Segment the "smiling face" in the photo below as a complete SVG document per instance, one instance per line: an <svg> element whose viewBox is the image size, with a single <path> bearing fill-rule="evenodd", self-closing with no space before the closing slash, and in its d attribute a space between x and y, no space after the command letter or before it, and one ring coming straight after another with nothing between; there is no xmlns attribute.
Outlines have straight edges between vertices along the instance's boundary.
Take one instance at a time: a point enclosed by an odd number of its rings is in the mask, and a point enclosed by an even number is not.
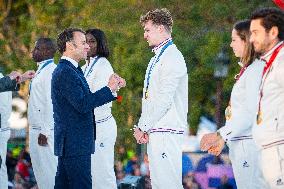
<svg viewBox="0 0 284 189"><path fill-rule="evenodd" d="M251 21L250 32L251 30L250 42L253 44L255 51L262 54L266 52L269 45L269 36L265 29L262 25L261 23L261 19L256 19L258 20L253 20Z"/></svg>
<svg viewBox="0 0 284 189"><path fill-rule="evenodd" d="M230 46L233 50L234 53L236 57L241 58L243 57L244 53L245 45L245 41L240 38L242 37L240 37L235 29L233 29L232 32L231 37L231 41L232 39Z"/></svg>
<svg viewBox="0 0 284 189"><path fill-rule="evenodd" d="M80 32L74 32L73 37L72 43L73 47L73 54L77 61L84 60L82 59L87 59L87 54L90 49L90 48L86 41L86 37L84 33Z"/></svg>
<svg viewBox="0 0 284 189"><path fill-rule="evenodd" d="M277 27L273 27L268 31L263 27L261 19L256 19L251 21L250 32L251 32L250 41L253 44L255 51L261 54L265 54L277 44L279 40L277 36L278 36L278 29Z"/></svg>

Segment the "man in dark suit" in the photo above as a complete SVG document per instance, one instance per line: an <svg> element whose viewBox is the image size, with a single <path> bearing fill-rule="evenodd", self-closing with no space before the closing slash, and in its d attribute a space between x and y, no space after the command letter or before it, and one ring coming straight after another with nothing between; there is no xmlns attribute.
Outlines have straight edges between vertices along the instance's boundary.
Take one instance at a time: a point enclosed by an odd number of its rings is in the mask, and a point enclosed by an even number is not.
<svg viewBox="0 0 284 189"><path fill-rule="evenodd" d="M110 77L108 85L102 88L95 93L91 93L82 71L78 63L79 61L87 58L87 54L89 47L86 41L85 33L81 29L69 28L60 33L57 40L58 48L62 56L57 67L53 73L52 80L51 93L53 106L55 126L54 134L55 140L55 153L58 157L58 162L57 171L55 179L55 189L76 189L81 188L88 189L92 189L91 168L91 154L94 153L95 129L94 124L93 109L116 99L113 94L121 87L125 87L125 80L115 74Z"/></svg>
<svg viewBox="0 0 284 189"><path fill-rule="evenodd" d="M9 75L2 77L2 75L0 72L0 92L12 91L16 91L19 90L19 83L26 81L28 79L32 79L34 75L34 71L29 71L25 72L22 76L19 72L14 71L9 74Z"/></svg>

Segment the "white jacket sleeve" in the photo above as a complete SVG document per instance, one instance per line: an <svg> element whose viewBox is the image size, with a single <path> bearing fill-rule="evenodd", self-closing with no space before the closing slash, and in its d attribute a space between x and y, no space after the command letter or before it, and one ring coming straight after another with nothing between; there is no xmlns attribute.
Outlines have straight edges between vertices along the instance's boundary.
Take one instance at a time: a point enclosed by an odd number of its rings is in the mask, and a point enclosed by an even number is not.
<svg viewBox="0 0 284 189"><path fill-rule="evenodd" d="M142 114L138 124L138 126L142 131L146 132L150 130L167 112L170 108L174 100L174 97L181 78L187 73L186 65L183 59L178 59L174 56L166 56L157 64L161 64L160 73L159 89L156 89L157 94L151 96L151 103L148 104L149 107L148 110L152 110L148 116L142 110Z"/></svg>
<svg viewBox="0 0 284 189"><path fill-rule="evenodd" d="M47 136L51 136L52 133L51 129L55 128L54 127L53 110L53 106L51 96L51 85L52 73L54 69L53 67L52 69L48 70L48 73L44 79L44 90L42 90L46 93L41 95L44 95L45 102L45 106L43 108L43 125L41 128L42 135L43 134Z"/></svg>

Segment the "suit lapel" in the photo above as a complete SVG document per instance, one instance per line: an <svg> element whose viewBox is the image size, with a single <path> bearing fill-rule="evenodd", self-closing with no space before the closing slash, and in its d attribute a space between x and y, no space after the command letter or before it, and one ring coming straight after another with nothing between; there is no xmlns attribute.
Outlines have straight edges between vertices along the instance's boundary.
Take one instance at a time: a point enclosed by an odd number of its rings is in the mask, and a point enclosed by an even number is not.
<svg viewBox="0 0 284 189"><path fill-rule="evenodd" d="M72 63L67 60L60 60L60 62L64 63L68 66L72 68L78 75L80 79L82 82L83 86L89 90L90 92L89 86L83 74L83 72L80 72L79 69L76 68Z"/></svg>

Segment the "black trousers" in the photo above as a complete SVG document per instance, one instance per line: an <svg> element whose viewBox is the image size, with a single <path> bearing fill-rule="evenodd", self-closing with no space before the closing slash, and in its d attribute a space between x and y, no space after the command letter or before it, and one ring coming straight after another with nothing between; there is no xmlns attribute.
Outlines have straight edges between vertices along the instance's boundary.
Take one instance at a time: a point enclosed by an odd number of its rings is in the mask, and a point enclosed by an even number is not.
<svg viewBox="0 0 284 189"><path fill-rule="evenodd" d="M83 155L85 156L64 157L58 157L58 163L56 175L55 180L55 185L54 189L92 189L92 185L91 166L91 155Z"/></svg>

